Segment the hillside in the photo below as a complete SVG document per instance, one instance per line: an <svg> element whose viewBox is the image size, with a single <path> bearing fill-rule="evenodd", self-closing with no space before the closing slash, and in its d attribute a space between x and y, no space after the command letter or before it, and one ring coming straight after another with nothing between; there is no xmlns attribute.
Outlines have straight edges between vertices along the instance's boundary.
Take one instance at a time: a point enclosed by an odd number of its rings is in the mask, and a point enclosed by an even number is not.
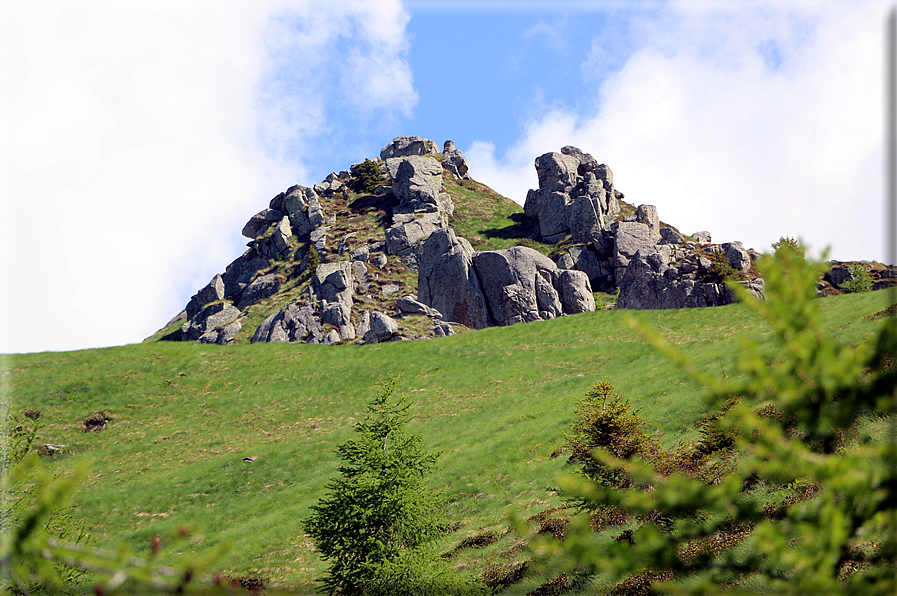
<svg viewBox="0 0 897 596"><path fill-rule="evenodd" d="M456 523L438 546L445 553L466 539L494 532L500 539L485 548L462 548L452 560L454 566L482 573L491 565L506 565L528 558L517 546L529 538L509 531L508 513L525 519L562 504L549 488L566 468L562 448L576 400L598 381L607 378L655 425L666 446L694 436L693 422L702 414L696 387L685 381L683 374L631 332L624 321L631 315L658 330L715 375L732 374L739 333L763 338L767 332L747 309L738 304L719 308L637 312L603 311L425 341L343 347L280 344L219 346L163 342L75 352L16 356L8 376L17 414L27 409L41 411L39 442L66 445L63 451L44 459L56 471L70 471L83 461L90 470L77 495L77 515L85 517L99 546L111 546L122 540L145 554L154 535L186 525L196 527L196 537L183 550L203 554L226 542L233 546L219 565L231 576L263 578L271 586L306 592L323 568L298 525L335 469L334 447L349 437L352 425L387 375L401 375L400 389L416 399L411 431L423 433L425 446L443 452L432 486L445 492L448 517ZM858 343L873 332L878 322L863 318L885 308L884 292L828 297L821 304L829 333L848 343ZM101 432L82 432L82 420L101 409L112 419ZM535 571L504 593L522 595L545 580Z"/></svg>

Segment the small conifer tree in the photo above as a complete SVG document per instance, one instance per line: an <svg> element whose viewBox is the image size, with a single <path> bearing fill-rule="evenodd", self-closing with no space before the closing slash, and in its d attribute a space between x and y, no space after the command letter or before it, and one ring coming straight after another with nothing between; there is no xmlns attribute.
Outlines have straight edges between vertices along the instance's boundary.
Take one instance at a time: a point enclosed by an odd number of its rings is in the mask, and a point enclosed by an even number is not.
<svg viewBox="0 0 897 596"><path fill-rule="evenodd" d="M840 289L849 293L859 293L872 290L873 284L872 278L867 268L858 262L850 266L851 278L841 285Z"/></svg>
<svg viewBox="0 0 897 596"><path fill-rule="evenodd" d="M337 453L343 462L339 468L340 476L328 482L327 492L304 521L304 529L313 539L319 552L330 564L327 575L321 580L325 593L346 595L376 593L383 590L395 594L404 593L402 586L382 587L378 584L383 578L420 577L419 570L439 558L426 552L426 546L439 535L438 496L426 487L427 476L436 465L437 454L424 451L420 435L410 434L404 429L408 420L410 403L404 399L391 399L397 383L393 378L369 405L369 414L355 426L356 437L338 446ZM415 562L407 575L397 572L396 566L404 561Z"/></svg>

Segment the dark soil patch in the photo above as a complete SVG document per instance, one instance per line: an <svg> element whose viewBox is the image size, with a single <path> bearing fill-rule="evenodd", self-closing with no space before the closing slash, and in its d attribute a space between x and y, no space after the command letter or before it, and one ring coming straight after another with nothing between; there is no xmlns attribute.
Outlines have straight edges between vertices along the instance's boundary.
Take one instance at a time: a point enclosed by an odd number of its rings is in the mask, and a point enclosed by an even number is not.
<svg viewBox="0 0 897 596"><path fill-rule="evenodd" d="M113 418L104 411L97 411L85 418L82 424L82 432L91 432L103 430L111 419Z"/></svg>
<svg viewBox="0 0 897 596"><path fill-rule="evenodd" d="M502 566L491 566L484 572L483 577L484 583L489 587L494 589L494 592L499 592L505 588L522 580L529 565L529 560L523 562L515 563Z"/></svg>
<svg viewBox="0 0 897 596"><path fill-rule="evenodd" d="M569 525L569 520L560 518L551 518L544 521L539 529L538 534L549 534L558 540L563 540L566 534L567 529Z"/></svg>
<svg viewBox="0 0 897 596"><path fill-rule="evenodd" d="M882 310L872 315L864 317L865 320L873 320L890 316L894 316L897 312L897 303L895 303Z"/></svg>

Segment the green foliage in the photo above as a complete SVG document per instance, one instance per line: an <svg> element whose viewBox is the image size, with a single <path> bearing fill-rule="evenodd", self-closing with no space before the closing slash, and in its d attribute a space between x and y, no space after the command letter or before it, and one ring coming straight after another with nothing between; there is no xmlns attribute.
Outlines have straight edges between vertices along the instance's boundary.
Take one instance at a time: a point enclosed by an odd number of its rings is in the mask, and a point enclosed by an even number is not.
<svg viewBox="0 0 897 596"><path fill-rule="evenodd" d="M439 498L426 488L427 477L436 465L437 454L425 452L421 444L421 436L410 434L405 430L410 404L406 399L390 400L397 384L393 378L369 406L367 416L355 426L357 438L346 441L336 451L343 463L339 468L340 476L327 483L327 495L312 507L313 513L304 520L305 531L314 539L317 551L331 563L327 575L321 581L327 593L351 594L388 593L414 593L420 589L413 584L426 575L425 568L438 557L428 552L427 545L440 535ZM382 585L384 578L390 578L388 588ZM405 570L408 561L413 561L413 566Z"/></svg>
<svg viewBox="0 0 897 596"><path fill-rule="evenodd" d="M873 282L871 275L865 266L859 263L855 263L850 266L851 278L839 286L840 290L850 293L857 293L866 292L872 290Z"/></svg>
<svg viewBox="0 0 897 596"><path fill-rule="evenodd" d="M74 589L75 582L85 573L83 569L66 563L63 559L41 556L50 543L64 542L74 544L87 542L84 522L75 518L69 505L72 490L80 473L64 478L54 478L41 468L38 457L32 452L36 439L40 414L33 412L22 418L9 414L8 409L3 418L3 447L0 451L0 592L5 593L25 593L45 591L66 592Z"/></svg>
<svg viewBox="0 0 897 596"><path fill-rule="evenodd" d="M715 251L710 253L709 258L711 265L708 269L699 269L696 273L697 279L703 282L710 283L722 283L727 280L733 279L737 275L737 271L732 267L724 253L721 251Z"/></svg>
<svg viewBox="0 0 897 596"><path fill-rule="evenodd" d="M760 265L767 283L767 301L758 301L741 291L741 298L769 324L777 349L761 350L755 342L745 340L737 362L741 374L732 380L717 381L648 329L642 330L659 348L706 388L705 406L725 412L713 419L714 431L706 437L724 451L730 436L742 457L714 483L679 472L666 475L643 463L621 459L600 450L592 454L606 465L622 468L636 483L653 487L650 491L623 490L576 475L561 481L567 493L598 508L620 510L640 523L625 539L599 546L583 523L572 525L580 530L567 538L562 550L573 555L577 564L605 576L620 591L633 582L647 582L647 589L699 594L758 590L776 593L825 594L844 591L867 594L892 594L897 588L897 450L893 441L876 441L858 431L865 418L895 415L897 323L891 316L870 341L855 347L839 342L823 329L814 288L822 267L808 263L794 250L780 250L775 257L764 257ZM850 430L858 437L851 442L844 439Z"/></svg>
<svg viewBox="0 0 897 596"><path fill-rule="evenodd" d="M350 189L354 192L359 193L372 193L376 187L384 183L384 178L377 161L366 159L363 163L358 165L349 184Z"/></svg>
<svg viewBox="0 0 897 596"><path fill-rule="evenodd" d="M631 409L629 401L622 398L607 380L596 384L588 393L587 397L577 403L576 418L573 424L573 433L567 436L567 446L571 453L569 460L580 465L583 474L594 481L611 486L624 487L632 485L629 479L619 468L609 467L592 456L597 448L625 461L639 454L645 460L661 449L656 440L646 434L647 422Z"/></svg>
<svg viewBox="0 0 897 596"><path fill-rule="evenodd" d="M306 271L313 275L321 263L321 257L314 244L309 244L308 257L308 264L306 268Z"/></svg>
<svg viewBox="0 0 897 596"><path fill-rule="evenodd" d="M787 236L783 236L777 241L772 243L774 254L779 255L786 251L791 251L796 257L805 258L806 254L805 248L799 240Z"/></svg>

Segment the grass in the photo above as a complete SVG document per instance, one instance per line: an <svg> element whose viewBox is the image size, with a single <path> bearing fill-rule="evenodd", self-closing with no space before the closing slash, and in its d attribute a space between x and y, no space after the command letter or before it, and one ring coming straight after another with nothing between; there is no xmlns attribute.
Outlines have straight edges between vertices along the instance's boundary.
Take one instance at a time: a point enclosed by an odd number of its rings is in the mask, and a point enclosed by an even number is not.
<svg viewBox="0 0 897 596"><path fill-rule="evenodd" d="M77 495L77 513L87 521L99 547L124 542L145 554L154 535L189 525L197 529L193 540L165 555L188 551L203 554L226 542L233 546L219 565L230 575L268 578L273 586L307 591L324 567L299 525L336 469L335 447L352 435L352 426L387 375L401 375L401 389L416 400L410 430L424 434L426 446L442 453L432 486L445 492L447 516L458 526L438 544L443 553L484 532L496 532L500 539L482 548L462 548L451 558L456 567L483 573L488 567L523 561L530 555L514 546L528 538L509 531L508 514L526 519L563 503L550 488L565 469L565 456L555 457L572 420L574 404L598 381L607 378L651 423L666 447L695 436L693 423L703 412L697 388L630 330L624 319L630 316L654 328L715 375L734 374L733 359L741 332L762 338L767 332L744 305L670 311L602 311L529 324L471 332L437 340L334 347L299 344L205 345L162 342L74 352L15 355L7 375L15 413L30 408L44 413L38 442L67 444L67 453L47 460L60 473L86 461L90 470ZM821 305L828 330L853 345L871 334L879 322L866 318L887 306L880 292L826 298ZM80 429L84 417L103 409L113 417L103 432L83 433ZM536 576L505 592L522 594L545 579Z"/></svg>

